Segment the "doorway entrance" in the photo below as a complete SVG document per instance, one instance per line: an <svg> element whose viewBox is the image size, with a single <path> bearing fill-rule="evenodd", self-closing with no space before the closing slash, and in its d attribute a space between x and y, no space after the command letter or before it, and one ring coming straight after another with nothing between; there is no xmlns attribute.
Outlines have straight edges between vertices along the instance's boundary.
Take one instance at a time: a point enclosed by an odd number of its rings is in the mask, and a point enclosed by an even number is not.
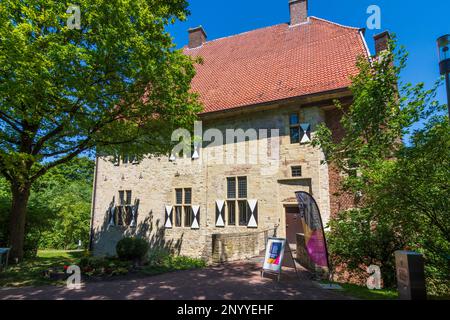
<svg viewBox="0 0 450 320"><path fill-rule="evenodd" d="M286 226L286 234L287 242L291 245L296 245L297 239L296 235L299 233L303 233L303 229L301 221L300 212L298 205L291 205L289 206L285 206Z"/></svg>

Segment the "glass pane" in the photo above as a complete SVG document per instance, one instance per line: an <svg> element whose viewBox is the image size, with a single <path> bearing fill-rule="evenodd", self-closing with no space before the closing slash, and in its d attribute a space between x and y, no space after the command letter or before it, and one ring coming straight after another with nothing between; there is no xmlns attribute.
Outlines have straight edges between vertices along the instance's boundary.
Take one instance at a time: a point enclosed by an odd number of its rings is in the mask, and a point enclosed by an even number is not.
<svg viewBox="0 0 450 320"><path fill-rule="evenodd" d="M238 188L239 198L247 198L247 177L239 177L238 180Z"/></svg>
<svg viewBox="0 0 450 320"><path fill-rule="evenodd" d="M120 205L124 205L125 203L125 195L124 191L119 191L119 203Z"/></svg>
<svg viewBox="0 0 450 320"><path fill-rule="evenodd" d="M182 196L183 190L181 189L176 189L176 204L182 204L183 202L182 203L183 199L182 200L183 196L183 194Z"/></svg>
<svg viewBox="0 0 450 320"><path fill-rule="evenodd" d="M239 214L239 225L244 226L248 225L247 224L247 201L240 201L238 202Z"/></svg>
<svg viewBox="0 0 450 320"><path fill-rule="evenodd" d="M299 123L299 118L298 114L291 114L290 119L290 124L291 126L296 125L300 124Z"/></svg>
<svg viewBox="0 0 450 320"><path fill-rule="evenodd" d="M190 206L185 206L184 209L184 218L185 216L184 223L184 227L191 227L192 221L192 211Z"/></svg>
<svg viewBox="0 0 450 320"><path fill-rule="evenodd" d="M236 197L236 180L233 176L233 178L227 178L227 198L231 199L235 199Z"/></svg>
<svg viewBox="0 0 450 320"><path fill-rule="evenodd" d="M176 227L181 227L182 225L182 207L178 207L180 206L176 207L175 208L175 223Z"/></svg>
<svg viewBox="0 0 450 320"><path fill-rule="evenodd" d="M236 206L235 201L229 201L227 202L228 218L228 225L235 225L236 223Z"/></svg>
<svg viewBox="0 0 450 320"><path fill-rule="evenodd" d="M295 128L290 128L290 134L291 144L299 143L300 142L299 127L293 127Z"/></svg>
<svg viewBox="0 0 450 320"><path fill-rule="evenodd" d="M192 202L192 194L191 189L185 189L185 204L191 204Z"/></svg>
<svg viewBox="0 0 450 320"><path fill-rule="evenodd" d="M301 177L302 175L302 170L301 166L296 166L291 168L292 172L292 177Z"/></svg>
<svg viewBox="0 0 450 320"><path fill-rule="evenodd" d="M126 190L126 204L129 205L131 204L132 198L132 191L128 190L127 192Z"/></svg>

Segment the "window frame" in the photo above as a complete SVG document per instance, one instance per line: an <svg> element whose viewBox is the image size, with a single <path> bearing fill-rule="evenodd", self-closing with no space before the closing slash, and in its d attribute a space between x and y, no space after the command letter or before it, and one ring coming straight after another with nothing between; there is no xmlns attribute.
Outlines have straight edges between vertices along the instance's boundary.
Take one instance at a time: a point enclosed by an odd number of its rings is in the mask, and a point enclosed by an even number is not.
<svg viewBox="0 0 450 320"><path fill-rule="evenodd" d="M243 227L248 225L249 218L248 195L248 176L235 176L233 177L227 177L227 197L226 201L227 211L227 226L236 226ZM234 181L235 192L234 197L230 197L229 186L229 181ZM241 181L245 181L245 192L243 192L242 187Z"/></svg>
<svg viewBox="0 0 450 320"><path fill-rule="evenodd" d="M302 166L298 165L300 166L291 166L291 176L294 178L298 178L303 176L302 167ZM296 171L300 173L299 174L295 174L296 170L298 170Z"/></svg>
<svg viewBox="0 0 450 320"><path fill-rule="evenodd" d="M192 207L192 188L190 187L183 188L175 188L175 202L174 209L175 221L174 226L178 228L191 228L194 218ZM186 195L189 194L189 197ZM188 201L185 199L188 198ZM181 200L180 196L181 194Z"/></svg>
<svg viewBox="0 0 450 320"><path fill-rule="evenodd" d="M290 144L299 144L300 142L300 117L298 111L297 113L293 113L289 114L289 130ZM292 130L296 130L297 134L297 137L295 141L293 138L293 137ZM297 123L292 123L291 118L291 117L296 116L297 118Z"/></svg>
<svg viewBox="0 0 450 320"><path fill-rule="evenodd" d="M114 222L115 226L118 226L128 228L130 225L132 217L131 218L132 212L131 208L132 206L132 190L118 190L119 198L119 204L116 206L114 218Z"/></svg>

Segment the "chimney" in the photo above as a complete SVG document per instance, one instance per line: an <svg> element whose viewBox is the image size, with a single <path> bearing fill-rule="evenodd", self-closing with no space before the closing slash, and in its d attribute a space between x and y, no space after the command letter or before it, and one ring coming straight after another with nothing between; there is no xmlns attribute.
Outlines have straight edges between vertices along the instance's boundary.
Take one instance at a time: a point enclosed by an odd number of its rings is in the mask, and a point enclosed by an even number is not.
<svg viewBox="0 0 450 320"><path fill-rule="evenodd" d="M188 29L189 35L189 43L188 47L191 49L199 47L205 43L207 39L207 35L202 26L199 26L199 27Z"/></svg>
<svg viewBox="0 0 450 320"><path fill-rule="evenodd" d="M374 36L375 44L375 48L376 56L379 56L380 53L386 50L389 50L389 43L391 38L389 33L390 32L387 31L383 32Z"/></svg>
<svg viewBox="0 0 450 320"><path fill-rule="evenodd" d="M308 20L308 0L289 0L290 18L290 25L293 26L303 23L306 23Z"/></svg>

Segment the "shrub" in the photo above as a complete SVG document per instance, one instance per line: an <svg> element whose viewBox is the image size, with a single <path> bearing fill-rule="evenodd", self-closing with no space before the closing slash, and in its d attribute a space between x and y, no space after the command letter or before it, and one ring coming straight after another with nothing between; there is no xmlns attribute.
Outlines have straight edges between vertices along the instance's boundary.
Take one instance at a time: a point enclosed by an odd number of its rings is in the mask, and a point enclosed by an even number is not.
<svg viewBox="0 0 450 320"><path fill-rule="evenodd" d="M165 260L167 260L170 255L170 253L167 249L161 248L152 248L149 253L148 256L148 264L151 266L159 266L163 264Z"/></svg>
<svg viewBox="0 0 450 320"><path fill-rule="evenodd" d="M117 275L122 275L127 274L132 267L130 262L125 261L121 261L116 258L90 257L84 257L80 259L79 265L83 273L90 275L112 276Z"/></svg>
<svg viewBox="0 0 450 320"><path fill-rule="evenodd" d="M149 249L149 244L145 240L138 238L133 238L127 237L119 241L116 246L116 251L119 259L126 261L135 261L142 262L147 253Z"/></svg>

